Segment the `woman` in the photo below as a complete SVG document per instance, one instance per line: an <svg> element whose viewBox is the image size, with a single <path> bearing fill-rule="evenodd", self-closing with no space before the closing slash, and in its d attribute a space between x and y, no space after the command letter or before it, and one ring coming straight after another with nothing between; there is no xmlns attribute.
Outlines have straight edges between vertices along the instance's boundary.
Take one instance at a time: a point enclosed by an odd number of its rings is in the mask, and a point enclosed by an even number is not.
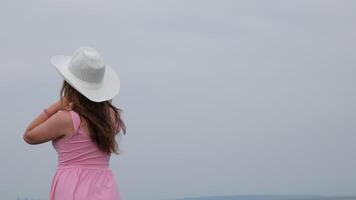
<svg viewBox="0 0 356 200"><path fill-rule="evenodd" d="M53 146L58 154L58 162L57 169L52 181L50 196L50 200L119 200L121 199L114 176L109 167L110 157L111 153L118 154L118 145L115 139L116 135L122 131L125 135L126 129L120 115L121 110L112 105L112 98L119 92L120 86L120 81L114 70L109 66L104 63L100 55L95 49L88 47L81 47L74 52L73 56L53 56L50 61L64 79L63 85L60 94L60 99L47 108L30 123L23 135L23 139L30 144L39 144L51 141Z"/></svg>

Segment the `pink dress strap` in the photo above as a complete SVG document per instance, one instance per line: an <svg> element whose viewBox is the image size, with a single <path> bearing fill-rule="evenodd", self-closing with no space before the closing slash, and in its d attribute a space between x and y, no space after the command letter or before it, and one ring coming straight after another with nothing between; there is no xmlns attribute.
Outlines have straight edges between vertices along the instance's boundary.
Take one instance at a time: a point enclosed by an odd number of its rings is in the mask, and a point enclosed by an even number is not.
<svg viewBox="0 0 356 200"><path fill-rule="evenodd" d="M81 122L80 117L78 113L72 110L70 110L70 112L72 119L74 130L74 134L78 134L79 133L80 123Z"/></svg>

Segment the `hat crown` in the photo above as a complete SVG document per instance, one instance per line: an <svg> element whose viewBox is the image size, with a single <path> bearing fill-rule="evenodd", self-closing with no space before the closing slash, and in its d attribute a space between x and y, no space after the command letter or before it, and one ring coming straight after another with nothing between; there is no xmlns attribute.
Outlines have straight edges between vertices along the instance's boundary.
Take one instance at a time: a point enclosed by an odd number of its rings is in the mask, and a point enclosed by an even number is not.
<svg viewBox="0 0 356 200"><path fill-rule="evenodd" d="M100 53L93 48L89 47L80 47L74 52L71 60L68 67L71 73L77 78L89 84L99 84L102 82L105 72L105 65L101 56Z"/></svg>

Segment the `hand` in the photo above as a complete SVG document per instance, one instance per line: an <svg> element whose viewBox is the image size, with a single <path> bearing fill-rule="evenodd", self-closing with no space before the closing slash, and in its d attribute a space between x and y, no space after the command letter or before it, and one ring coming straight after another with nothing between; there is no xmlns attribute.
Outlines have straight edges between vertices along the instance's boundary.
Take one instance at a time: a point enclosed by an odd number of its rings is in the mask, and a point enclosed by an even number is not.
<svg viewBox="0 0 356 200"><path fill-rule="evenodd" d="M68 110L66 111L72 110L73 106L73 103L72 102L68 102L68 100L64 97L63 96L61 107L60 109L63 110Z"/></svg>
<svg viewBox="0 0 356 200"><path fill-rule="evenodd" d="M47 108L47 110L50 114L51 115L55 114L56 113L60 110L66 110L68 111L72 109L73 105L73 104L68 102L66 98L64 98L61 100L62 99L57 100L57 101Z"/></svg>

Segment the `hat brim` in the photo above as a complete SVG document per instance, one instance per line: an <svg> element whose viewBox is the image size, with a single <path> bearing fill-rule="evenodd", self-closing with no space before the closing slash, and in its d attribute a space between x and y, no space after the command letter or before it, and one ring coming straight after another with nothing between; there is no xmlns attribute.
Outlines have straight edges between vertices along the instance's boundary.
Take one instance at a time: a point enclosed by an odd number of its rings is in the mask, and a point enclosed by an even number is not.
<svg viewBox="0 0 356 200"><path fill-rule="evenodd" d="M90 100L96 102L101 102L106 101L112 99L119 93L120 87L120 80L115 71L111 66L107 65L105 67L105 72L102 83L99 87L94 88L86 87L84 83L74 76L69 70L68 66L72 57L70 56L58 55L56 56L52 56L50 60L51 64L55 67L61 76L74 88L79 92Z"/></svg>

